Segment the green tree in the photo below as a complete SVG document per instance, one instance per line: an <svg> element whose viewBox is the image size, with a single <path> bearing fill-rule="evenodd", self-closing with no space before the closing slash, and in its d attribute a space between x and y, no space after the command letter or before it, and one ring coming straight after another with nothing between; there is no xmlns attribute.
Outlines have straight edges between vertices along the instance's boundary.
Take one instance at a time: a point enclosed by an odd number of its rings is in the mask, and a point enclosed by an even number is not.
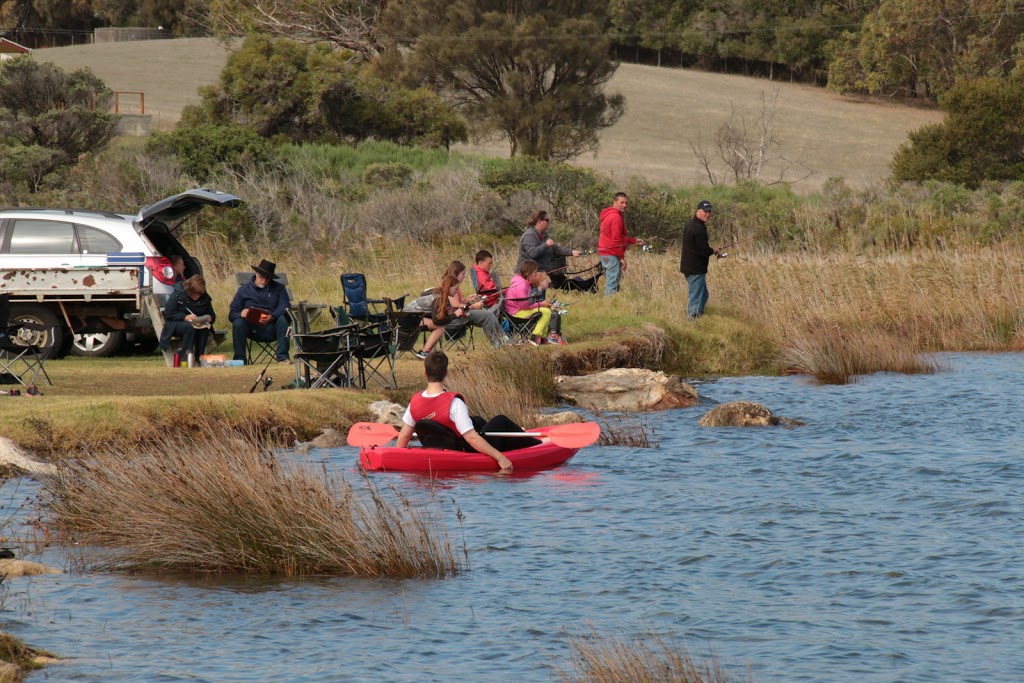
<svg viewBox="0 0 1024 683"><path fill-rule="evenodd" d="M1024 98L1024 78L1016 76L1009 78L988 77L960 83L948 91L940 100L947 117L943 123L929 125L910 133L908 141L897 150L891 165L893 179L900 182L934 180L953 182L972 188L987 180L1017 180L1024 176Z"/></svg>
<svg viewBox="0 0 1024 683"><path fill-rule="evenodd" d="M407 71L416 81L432 84L458 104L478 137L503 136L509 141L512 155L525 154L547 160L566 160L598 147L598 132L614 124L624 112L624 97L604 94L604 87L617 68L608 56L609 42L603 30L605 3L594 0L410 0L387 11L380 31L391 37L397 47L411 49L404 60Z"/></svg>
<svg viewBox="0 0 1024 683"><path fill-rule="evenodd" d="M935 99L960 80L1008 73L1014 64L1014 49L1024 30L1024 13L1016 0L882 0L877 10L866 16L860 33L846 35L836 42L835 60L830 68L829 87L841 92L860 91L875 94L910 96Z"/></svg>
<svg viewBox="0 0 1024 683"><path fill-rule="evenodd" d="M0 142L11 154L14 147L25 147L19 154L36 169L29 175L37 180L28 183L34 191L43 177L58 168L77 162L79 155L99 149L112 138L116 118L107 111L114 95L88 68L67 72L49 63L39 63L27 57L4 61L0 67ZM50 150L45 154L37 148Z"/></svg>
<svg viewBox="0 0 1024 683"><path fill-rule="evenodd" d="M351 61L351 53L332 50L326 45L309 46L289 40L257 36L247 39L241 48L230 56L217 85L201 88L202 103L185 109L181 120L184 126L211 125L233 125L246 127L265 137L281 136L296 142L341 138L357 142L366 139L390 140L402 144L416 143L444 147L467 138L465 123L433 92L424 88L410 90L374 77L361 65Z"/></svg>

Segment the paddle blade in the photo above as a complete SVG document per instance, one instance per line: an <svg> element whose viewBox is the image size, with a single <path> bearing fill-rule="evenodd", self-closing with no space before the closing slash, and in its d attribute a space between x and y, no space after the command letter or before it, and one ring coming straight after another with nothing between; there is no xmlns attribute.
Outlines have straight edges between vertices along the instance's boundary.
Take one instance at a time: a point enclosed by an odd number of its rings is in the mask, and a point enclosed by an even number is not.
<svg viewBox="0 0 1024 683"><path fill-rule="evenodd" d="M392 425L377 423L360 422L354 424L350 429L347 436L347 441L348 445L358 447L384 445L397 437L399 433Z"/></svg>
<svg viewBox="0 0 1024 683"><path fill-rule="evenodd" d="M557 446L568 448L582 448L595 442L600 436L600 426L595 422L588 422L555 426L546 432L546 436Z"/></svg>

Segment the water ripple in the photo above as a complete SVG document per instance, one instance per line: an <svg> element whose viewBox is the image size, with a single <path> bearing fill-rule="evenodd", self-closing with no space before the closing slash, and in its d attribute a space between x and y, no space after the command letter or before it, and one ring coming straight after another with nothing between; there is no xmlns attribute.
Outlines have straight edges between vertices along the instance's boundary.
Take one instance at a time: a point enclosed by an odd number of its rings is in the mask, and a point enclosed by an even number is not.
<svg viewBox="0 0 1024 683"><path fill-rule="evenodd" d="M1018 681L1024 665L1024 520L1020 481L1024 475L1024 430L1021 426L1019 388L1024 382L1019 354L975 354L943 357L952 371L930 376L875 375L847 387L819 387L802 378L728 378L700 384L705 404L661 416L659 449L589 448L564 468L524 478L457 477L434 483L415 476L380 477L418 497L440 494L463 511L472 571L444 582L321 578L293 581L160 578L70 574L10 584L2 627L71 659L50 671L51 678L80 681L451 681L557 680L553 662L567 654L566 636L588 625L615 633L674 633L700 652L710 648L737 674L749 669L757 681ZM785 430L701 429L695 422L712 404L741 399L758 401L808 426ZM350 472L355 455L349 448L316 455ZM16 493L19 501L33 488L28 483ZM43 559L62 561L52 550Z"/></svg>

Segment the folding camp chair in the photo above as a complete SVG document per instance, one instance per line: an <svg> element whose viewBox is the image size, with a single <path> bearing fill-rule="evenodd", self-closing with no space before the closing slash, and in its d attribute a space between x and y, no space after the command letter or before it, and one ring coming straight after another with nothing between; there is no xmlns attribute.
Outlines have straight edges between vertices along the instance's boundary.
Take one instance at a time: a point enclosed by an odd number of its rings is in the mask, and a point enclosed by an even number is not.
<svg viewBox="0 0 1024 683"><path fill-rule="evenodd" d="M502 306L501 313L501 319L503 323L508 322L508 334L514 343L528 343L533 334L532 330L541 316L539 312L534 314L527 318L521 318L508 314Z"/></svg>
<svg viewBox="0 0 1024 683"><path fill-rule="evenodd" d="M361 388L366 389L368 380L372 380L384 388L397 389L397 383L394 373L394 365L397 349L396 334L398 330L385 321L361 326L354 333L354 340L352 355L357 364L357 385Z"/></svg>
<svg viewBox="0 0 1024 683"><path fill-rule="evenodd" d="M356 332L359 325L351 324L314 333L306 332L293 332L295 347L293 355L296 362L296 385L311 388L328 387L339 388L353 385L351 365Z"/></svg>
<svg viewBox="0 0 1024 683"><path fill-rule="evenodd" d="M45 326L33 323L22 322L0 327L0 384L19 384L27 387L39 384L42 378L47 384L53 385L45 367L45 363L54 347L41 347L29 340L35 336L29 332L49 332L49 339L55 338L56 330Z"/></svg>
<svg viewBox="0 0 1024 683"><path fill-rule="evenodd" d="M421 330L424 313L408 311L392 311L387 314L389 324L395 332L396 347L395 358L399 358L405 353L410 353L414 351L415 344Z"/></svg>
<svg viewBox="0 0 1024 683"><path fill-rule="evenodd" d="M253 365L266 364L276 358L277 344L277 339L266 340L250 337L246 341L246 365ZM236 273L236 282L240 286L250 281L254 275L250 272ZM288 280L286 273L276 273L275 278L281 285L285 286L290 300L292 297L291 290L287 288ZM289 309L284 312L293 331L295 330L296 318Z"/></svg>
<svg viewBox="0 0 1024 683"><path fill-rule="evenodd" d="M369 299L367 293L367 283L364 273L348 273L340 276L343 293L343 302L350 318L372 322L387 322L387 311L399 311L404 307L404 303L407 293L395 298Z"/></svg>
<svg viewBox="0 0 1024 683"><path fill-rule="evenodd" d="M470 324L466 321L458 320L458 324L449 323L445 328L445 332L439 342L440 349L445 351L454 350L461 352L466 352L475 347L474 342L473 332L475 325Z"/></svg>

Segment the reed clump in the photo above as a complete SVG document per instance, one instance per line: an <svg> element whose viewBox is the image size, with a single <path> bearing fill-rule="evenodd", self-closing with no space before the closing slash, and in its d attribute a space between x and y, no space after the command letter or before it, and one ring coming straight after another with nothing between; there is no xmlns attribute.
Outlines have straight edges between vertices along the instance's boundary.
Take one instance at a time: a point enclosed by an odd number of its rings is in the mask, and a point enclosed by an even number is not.
<svg viewBox="0 0 1024 683"><path fill-rule="evenodd" d="M452 363L446 383L448 388L463 395L472 413L490 418L500 414L523 426L530 426L535 423L540 408L551 401L555 394L553 378L542 352L529 348L506 348L494 349L475 357L469 362Z"/></svg>
<svg viewBox="0 0 1024 683"><path fill-rule="evenodd" d="M740 680L751 681L749 675L742 679L728 674L714 658L696 659L677 642L660 635L641 636L631 639L604 636L592 631L569 637L571 668L559 670L560 679L569 683L733 683Z"/></svg>
<svg viewBox="0 0 1024 683"><path fill-rule="evenodd" d="M937 372L940 368L935 360L917 353L903 341L887 333L869 330L846 330L841 326L820 321L815 324L809 324L801 332L791 335L782 356L782 361L790 371L811 375L819 382L829 384L846 384L856 380L858 376L874 372L884 371L908 374L929 374Z"/></svg>
<svg viewBox="0 0 1024 683"><path fill-rule="evenodd" d="M601 427L601 433L595 445L602 446L621 446L637 448L659 448L660 444L656 428L647 417L632 413L606 413L598 411L594 415L595 420Z"/></svg>
<svg viewBox="0 0 1024 683"><path fill-rule="evenodd" d="M458 574L463 567L452 547L438 509L431 505L417 505L396 490L380 491L371 485L358 492L339 475L301 460L282 457L252 432L232 431L199 421L182 430L159 437L142 450L114 449L63 462L56 477L46 483L42 502L51 524L68 542L84 548L82 562L97 569L184 571L292 576L319 574L333 575L444 578ZM192 429L208 432L200 443L191 438Z"/></svg>

